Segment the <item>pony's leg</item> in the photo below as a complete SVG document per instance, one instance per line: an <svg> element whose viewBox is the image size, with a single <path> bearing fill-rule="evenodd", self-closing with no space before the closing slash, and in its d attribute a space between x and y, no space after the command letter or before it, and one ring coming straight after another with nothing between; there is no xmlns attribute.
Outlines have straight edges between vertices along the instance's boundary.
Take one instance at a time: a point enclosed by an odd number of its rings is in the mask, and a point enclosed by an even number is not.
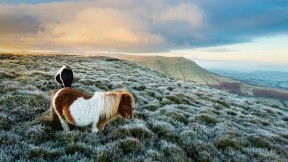
<svg viewBox="0 0 288 162"><path fill-rule="evenodd" d="M96 135L99 131L99 130L96 126L96 124L92 124L92 133L96 133Z"/></svg>
<svg viewBox="0 0 288 162"><path fill-rule="evenodd" d="M104 130L105 126L106 123L100 123L102 124L97 124L97 129L98 127L100 133L101 132Z"/></svg>
<svg viewBox="0 0 288 162"><path fill-rule="evenodd" d="M63 129L64 129L64 131L68 132L69 131L69 127L66 121L65 120L59 113L55 108L54 106L52 107L54 108L56 115L57 113L57 115L59 119Z"/></svg>
<svg viewBox="0 0 288 162"><path fill-rule="evenodd" d="M59 116L60 121L63 129L64 129L65 132L68 132L70 130L68 125L66 121L65 122L65 118L64 120L63 118Z"/></svg>
<svg viewBox="0 0 288 162"><path fill-rule="evenodd" d="M97 123L99 119L99 116L97 115L94 122L92 124L92 133L98 133L99 131L99 129L97 127Z"/></svg>
<svg viewBox="0 0 288 162"><path fill-rule="evenodd" d="M54 96L57 91L58 90L54 90L52 91L51 92L51 97L50 112L50 121L53 123L59 123L59 119L58 115L55 111L53 104L53 100Z"/></svg>

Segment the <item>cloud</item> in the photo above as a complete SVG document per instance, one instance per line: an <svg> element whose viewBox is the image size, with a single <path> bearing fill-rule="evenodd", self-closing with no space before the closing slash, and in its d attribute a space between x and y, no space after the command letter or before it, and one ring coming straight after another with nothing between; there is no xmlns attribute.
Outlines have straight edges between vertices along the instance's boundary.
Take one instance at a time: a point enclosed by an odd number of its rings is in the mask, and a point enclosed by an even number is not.
<svg viewBox="0 0 288 162"><path fill-rule="evenodd" d="M124 0L118 1L110 0L46 2L42 3L10 5L0 5L0 48L28 48L53 50L100 51L142 52L150 52L165 51L189 48L213 46L243 42L247 42L251 40L255 37L287 32L288 28L288 4L283 0L256 0L252 1L244 0L239 1L221 0L217 1L189 0L180 0L176 1L170 0Z"/></svg>
<svg viewBox="0 0 288 162"><path fill-rule="evenodd" d="M181 21L186 22L192 26L193 27L201 27L203 24L203 14L199 7L193 4L189 4L185 3L187 4L181 4L178 6L172 6L161 14L159 17L160 21L167 22L174 22Z"/></svg>
<svg viewBox="0 0 288 162"><path fill-rule="evenodd" d="M125 0L121 2L109 0L101 0L96 2L90 1L57 2L29 5L20 5L15 7L9 6L2 6L7 12L22 11L12 15L15 17L6 17L1 15L1 19L7 19L8 21L5 26L5 34L19 34L14 37L6 37L6 39L0 39L1 44L10 41L14 41L14 46L25 44L32 47L60 47L64 49L92 50L94 49L127 51L142 52L162 50L168 50L167 45L169 43L164 34L156 30L155 26L163 25L163 28L169 27L169 23L186 22L191 28L199 28L202 24L202 14L199 8L192 4L178 4L174 7L166 1L159 0L157 6L154 1L149 0L139 1ZM10 30L12 26L18 26L19 29ZM31 18L22 14L27 13ZM26 27L23 22L27 23ZM33 33L32 35L26 33Z"/></svg>
<svg viewBox="0 0 288 162"><path fill-rule="evenodd" d="M125 11L114 9L89 8L76 14L75 19L70 21L58 23L52 26L44 32L41 36L46 37L52 37L52 40L58 43L77 45L77 44L84 45L95 45L103 47L126 47L143 45L150 44L158 44L164 42L164 38L158 35L149 32L147 26L137 19L133 17Z"/></svg>
<svg viewBox="0 0 288 162"><path fill-rule="evenodd" d="M288 5L287 1L283 0L277 0L273 1L267 0L240 0L236 1L222 0L217 1L210 1L208 4L207 1L198 1L194 3L204 10L207 17L209 27L204 36L206 39L203 41L194 42L198 47L207 46L212 46L230 44L242 42L248 42L256 37L263 37L271 35L287 33L288 29Z"/></svg>
<svg viewBox="0 0 288 162"><path fill-rule="evenodd" d="M0 7L0 35L4 35L27 34L32 34L36 32L34 31L37 31L39 27L39 21L37 16L29 14L24 13L20 13L16 11L10 10L5 9Z"/></svg>
<svg viewBox="0 0 288 162"><path fill-rule="evenodd" d="M227 52L234 52L238 50L229 49L225 48L210 48L203 51L212 52L220 53Z"/></svg>

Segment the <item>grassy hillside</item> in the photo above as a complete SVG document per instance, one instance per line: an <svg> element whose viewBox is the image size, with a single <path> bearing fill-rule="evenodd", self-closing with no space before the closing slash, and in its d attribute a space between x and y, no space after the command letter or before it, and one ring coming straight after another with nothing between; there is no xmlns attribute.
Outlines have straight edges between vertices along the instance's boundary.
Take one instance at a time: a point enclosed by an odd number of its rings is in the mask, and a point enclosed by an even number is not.
<svg viewBox="0 0 288 162"><path fill-rule="evenodd" d="M131 62L105 57L53 56L11 55L0 55L0 161L74 161L78 160L85 161L284 161L288 159L288 114L287 109L264 104L201 85L173 80L162 74ZM127 88L134 94L137 106L134 118L129 120L119 118L107 125L103 133L98 135L89 133L89 128L75 128L66 134L58 125L52 125L45 120L50 108L50 90L58 88L53 79L55 72L65 63L73 68L75 75L74 87L92 95L95 91L102 91Z"/></svg>
<svg viewBox="0 0 288 162"><path fill-rule="evenodd" d="M193 82L209 86L220 90L224 90L229 92L235 94L243 96L255 97L261 100L278 105L279 106L288 107L285 103L288 102L288 93L287 91L269 88L250 85L243 83L239 81L230 79L226 77L222 77L208 71L204 69L191 60L181 57L173 57L151 56L115 55L110 56L131 61L153 69L179 80Z"/></svg>
<svg viewBox="0 0 288 162"><path fill-rule="evenodd" d="M115 55L113 56L122 59L131 61L156 70L167 75L183 81L189 81L198 83L203 84L220 84L223 82L236 82L236 81L216 75L204 69L191 60L187 59L183 57L174 57L152 56L141 56L121 55Z"/></svg>

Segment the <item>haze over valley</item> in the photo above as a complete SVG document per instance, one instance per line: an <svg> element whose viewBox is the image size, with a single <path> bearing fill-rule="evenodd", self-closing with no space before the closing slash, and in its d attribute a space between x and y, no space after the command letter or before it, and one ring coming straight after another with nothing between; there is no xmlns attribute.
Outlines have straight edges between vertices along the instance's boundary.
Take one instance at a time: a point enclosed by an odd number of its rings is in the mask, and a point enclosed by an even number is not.
<svg viewBox="0 0 288 162"><path fill-rule="evenodd" d="M288 90L288 64L280 63L259 62L255 61L238 61L204 60L198 60L194 60L201 66L206 69L212 72L222 76L228 77L234 79L239 80L245 83L264 87L271 88L275 88L284 90Z"/></svg>

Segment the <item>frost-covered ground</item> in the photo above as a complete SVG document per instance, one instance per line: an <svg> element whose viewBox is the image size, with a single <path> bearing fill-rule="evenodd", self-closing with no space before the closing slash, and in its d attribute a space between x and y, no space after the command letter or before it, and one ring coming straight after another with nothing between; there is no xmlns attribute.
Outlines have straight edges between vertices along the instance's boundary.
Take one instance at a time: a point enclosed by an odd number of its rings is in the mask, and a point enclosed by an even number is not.
<svg viewBox="0 0 288 162"><path fill-rule="evenodd" d="M267 105L203 86L191 83L178 82L150 69L126 61L102 57L58 56L34 56L0 55L0 161L74 161L78 160L89 161L288 161L288 110L277 106ZM66 134L58 125L53 125L45 121L50 105L50 90L58 88L53 79L56 71L64 64L69 65L73 68L75 77L73 87L92 94L96 91L102 91L127 88L134 94L137 106L133 120L128 120L119 118L107 125L103 133L98 135L89 133L89 129L74 128Z"/></svg>

